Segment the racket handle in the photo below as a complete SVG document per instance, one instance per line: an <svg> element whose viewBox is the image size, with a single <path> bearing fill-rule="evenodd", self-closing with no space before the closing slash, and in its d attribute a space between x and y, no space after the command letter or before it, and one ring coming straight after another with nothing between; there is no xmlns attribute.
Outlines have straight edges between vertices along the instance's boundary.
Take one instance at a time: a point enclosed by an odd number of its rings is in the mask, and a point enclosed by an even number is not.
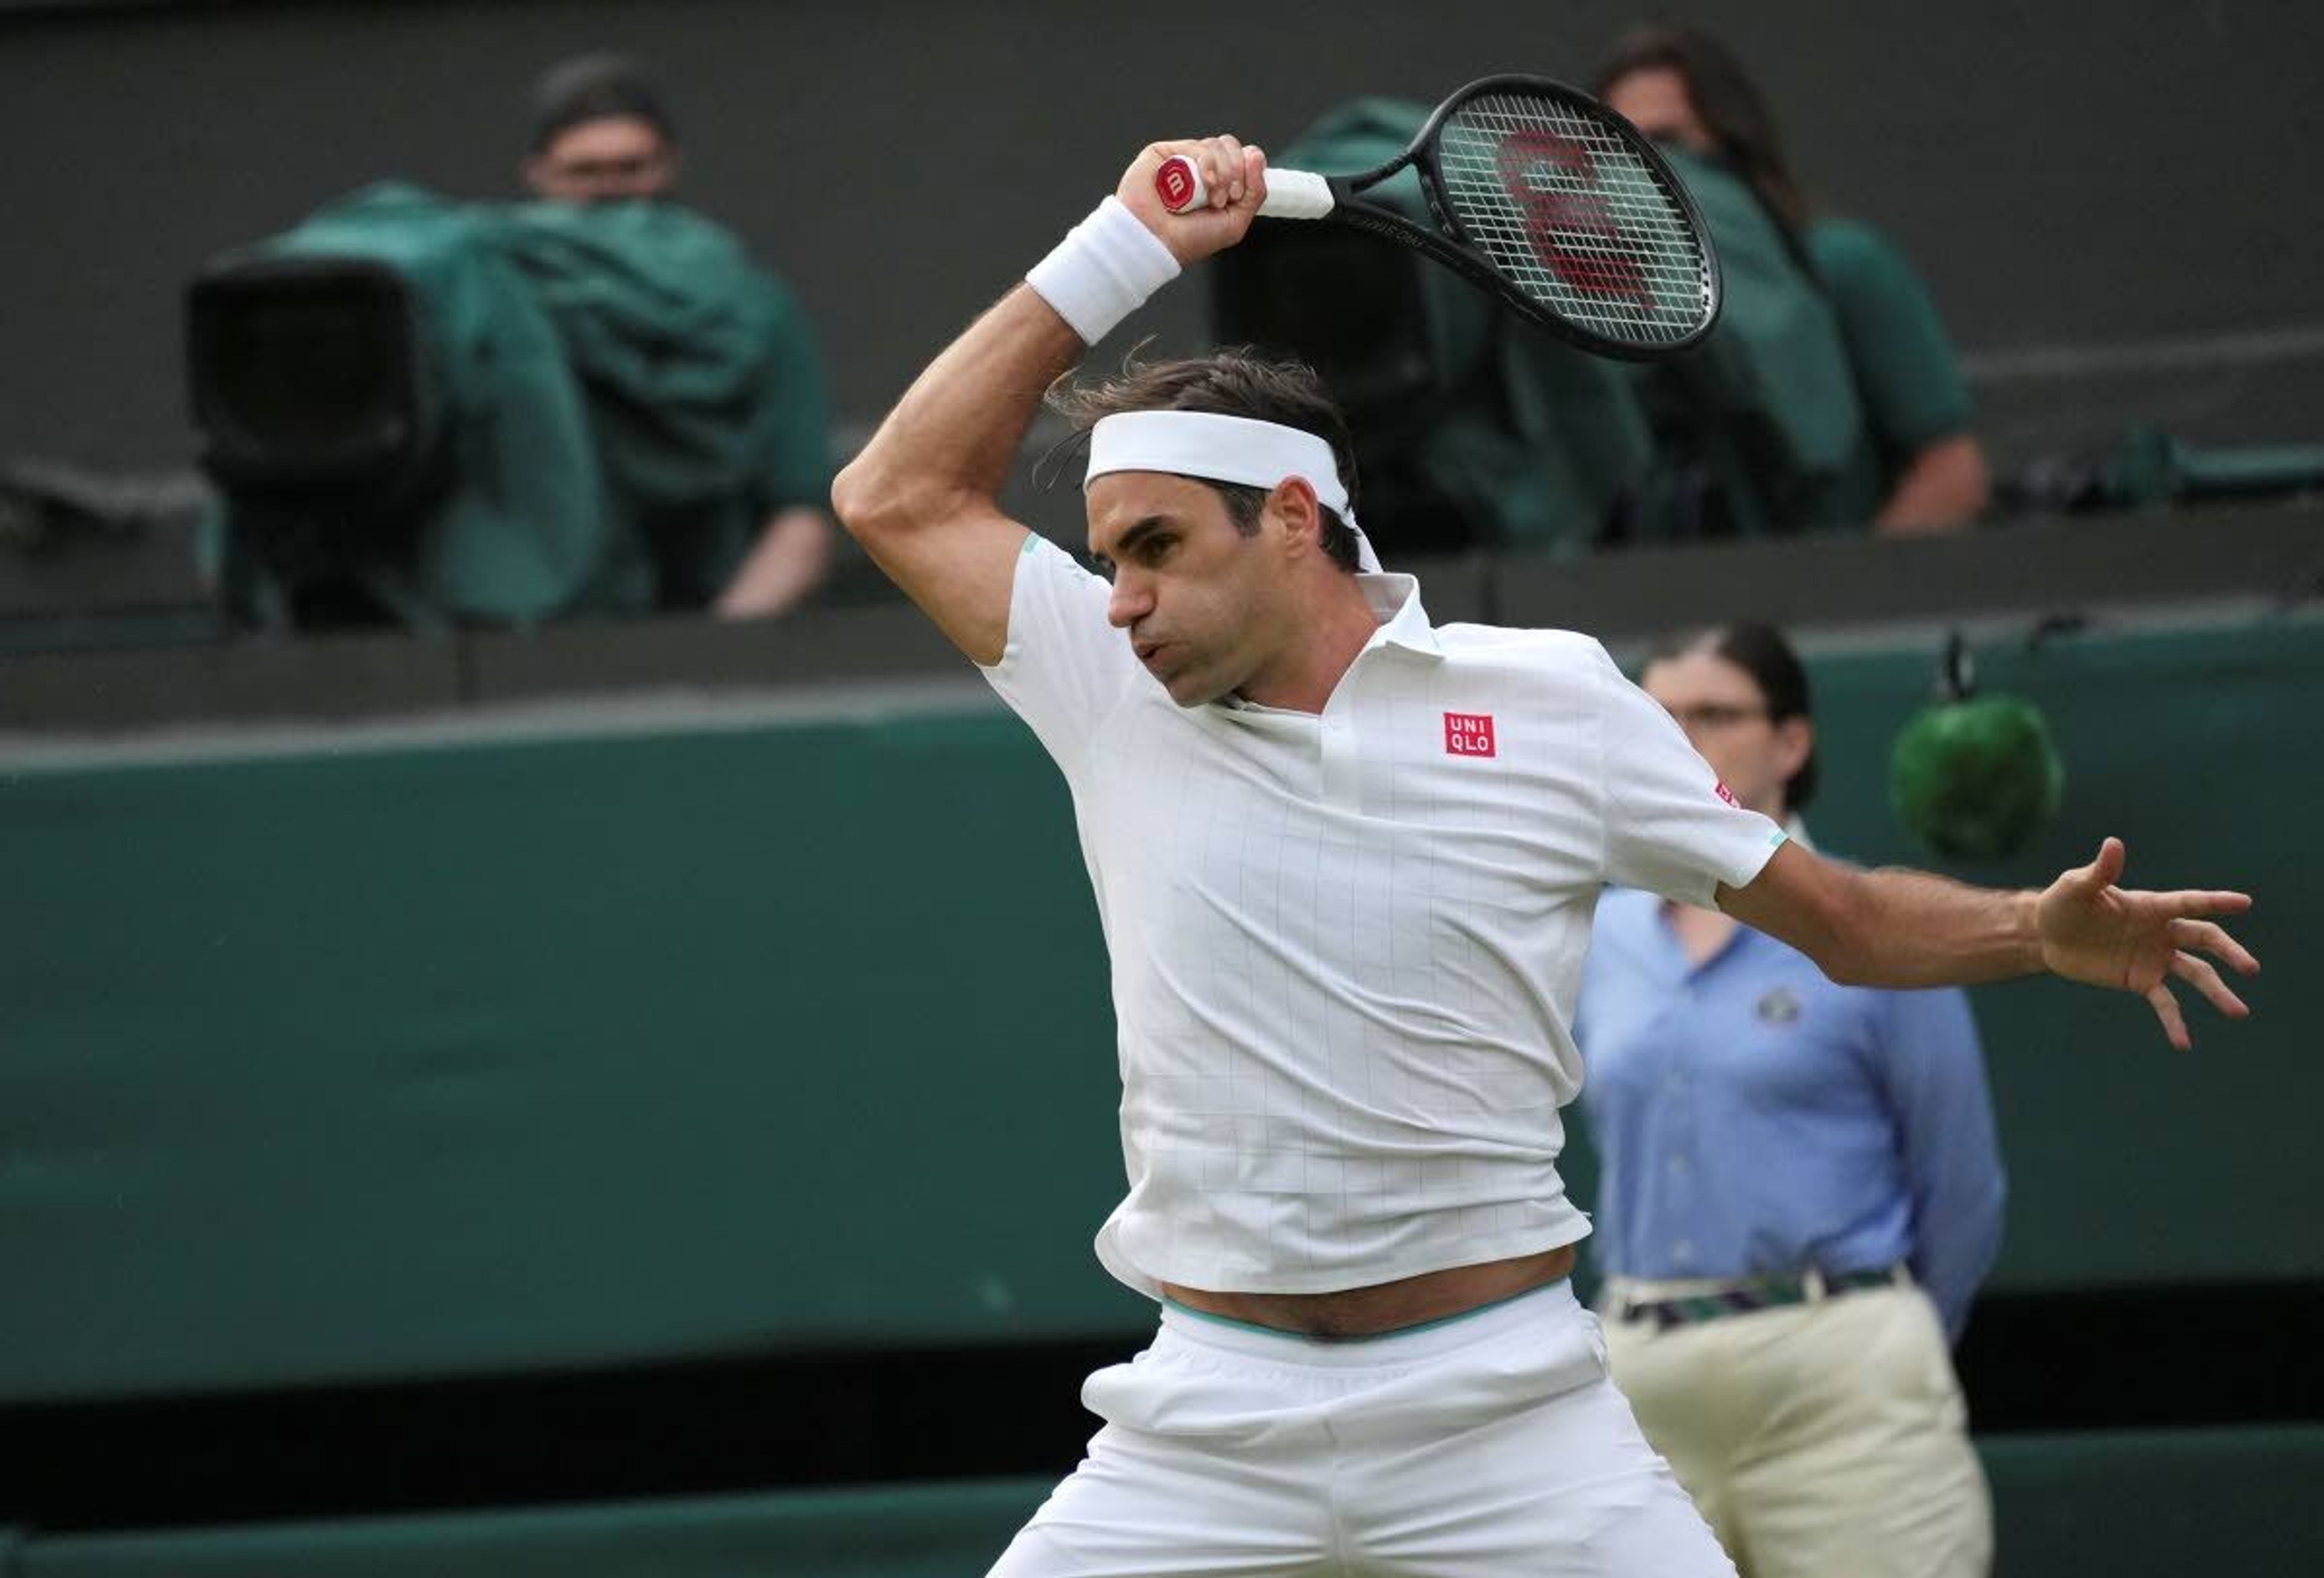
<svg viewBox="0 0 2324 1578"><path fill-rule="evenodd" d="M1258 212L1263 216L1312 220L1329 215L1336 205L1324 176L1286 169L1269 169L1266 173L1268 190ZM1201 206L1208 196L1199 169L1185 156L1171 156L1157 169L1155 179L1157 195L1171 213L1183 213Z"/></svg>

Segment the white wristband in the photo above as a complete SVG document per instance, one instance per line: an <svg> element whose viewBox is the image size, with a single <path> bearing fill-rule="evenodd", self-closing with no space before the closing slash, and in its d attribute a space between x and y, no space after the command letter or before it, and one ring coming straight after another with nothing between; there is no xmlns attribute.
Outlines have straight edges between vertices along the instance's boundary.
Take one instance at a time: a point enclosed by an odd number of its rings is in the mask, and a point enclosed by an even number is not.
<svg viewBox="0 0 2324 1578"><path fill-rule="evenodd" d="M1109 196L1025 277L1028 284L1071 326L1086 344L1094 344L1161 287L1181 273L1181 266L1169 250L1118 197Z"/></svg>

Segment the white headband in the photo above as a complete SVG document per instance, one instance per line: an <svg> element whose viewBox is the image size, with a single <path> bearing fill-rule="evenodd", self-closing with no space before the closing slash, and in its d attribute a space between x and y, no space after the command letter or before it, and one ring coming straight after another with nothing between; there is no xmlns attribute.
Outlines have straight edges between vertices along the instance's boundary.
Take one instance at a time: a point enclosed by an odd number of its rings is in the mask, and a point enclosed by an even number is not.
<svg viewBox="0 0 2324 1578"><path fill-rule="evenodd" d="M1116 414L1101 418L1092 429L1084 485L1101 475L1125 471L1155 472L1268 489L1295 475L1308 482L1321 504L1335 511L1356 537L1360 570L1379 573L1380 562L1356 523L1329 444L1314 433L1270 422L1213 413L1159 410Z"/></svg>

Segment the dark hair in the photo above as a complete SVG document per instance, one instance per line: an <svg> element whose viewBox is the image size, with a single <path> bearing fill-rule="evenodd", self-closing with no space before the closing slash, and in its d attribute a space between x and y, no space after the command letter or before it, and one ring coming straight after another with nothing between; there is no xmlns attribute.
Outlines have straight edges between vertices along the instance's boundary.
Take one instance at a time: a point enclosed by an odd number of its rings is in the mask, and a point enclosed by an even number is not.
<svg viewBox="0 0 2324 1578"><path fill-rule="evenodd" d="M1749 675L1765 699L1771 724L1796 717L1812 721L1812 700L1806 669L1784 635L1773 626L1749 621L1736 621L1663 641L1649 653L1644 666L1684 656L1704 654L1724 660ZM1784 785L1787 810L1803 812L1812 799L1820 778L1818 755L1812 744L1807 756Z"/></svg>
<svg viewBox="0 0 2324 1578"><path fill-rule="evenodd" d="M1120 376L1094 385L1059 384L1049 391L1047 404L1072 424L1075 436L1084 435L1106 416L1136 411L1177 409L1265 420L1316 435L1330 445L1352 517L1359 488L1352 441L1346 419L1316 372L1301 362L1268 357L1244 346L1193 358L1144 363L1128 362ZM1268 489L1194 478L1220 493L1237 528L1247 536L1256 532ZM1321 544L1333 563L1351 573L1359 567L1356 535L1336 509L1319 506L1323 524Z"/></svg>
<svg viewBox="0 0 2324 1578"><path fill-rule="evenodd" d="M1735 55L1714 36L1695 28L1655 25L1638 28L1620 37L1592 77L1592 93L1601 98L1619 78L1648 69L1671 69L1683 80L1692 108L1716 143L1720 156L1739 174L1785 230L1796 234L1810 218L1810 208L1789 168L1771 110Z"/></svg>
<svg viewBox="0 0 2324 1578"><path fill-rule="evenodd" d="M649 123L666 142L677 142L676 127L656 90L636 61L622 55L600 53L575 57L560 61L543 73L534 87L531 151L543 153L564 132L595 120L634 118Z"/></svg>

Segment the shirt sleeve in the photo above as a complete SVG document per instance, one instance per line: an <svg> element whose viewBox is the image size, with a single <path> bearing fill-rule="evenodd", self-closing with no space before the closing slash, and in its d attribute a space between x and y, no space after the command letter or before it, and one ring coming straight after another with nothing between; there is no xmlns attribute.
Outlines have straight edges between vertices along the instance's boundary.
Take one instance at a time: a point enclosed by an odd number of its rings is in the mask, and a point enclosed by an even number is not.
<svg viewBox="0 0 2324 1578"><path fill-rule="evenodd" d="M1860 224L1838 220L1821 223L1811 233L1812 252L1839 318L1870 426L1883 445L1908 454L1969 429L1972 412L1969 394L1932 296L1904 255L1877 232Z"/></svg>
<svg viewBox="0 0 2324 1578"><path fill-rule="evenodd" d="M1601 647L1591 645L1600 673L1601 767L1605 809L1604 879L1619 885L1640 888L1679 904L1712 908L1719 885L1740 888L1755 878L1786 837L1774 821L1737 801L1664 710L1619 673Z"/></svg>
<svg viewBox="0 0 2324 1578"><path fill-rule="evenodd" d="M1958 1342L1977 1289L1994 1261L2002 1237L2006 1183L1978 1036L1965 993L1951 988L1883 993L1885 1080L1899 1129L1904 1183L1912 1203L1914 1241L1910 1267L1938 1308L1951 1339Z"/></svg>
<svg viewBox="0 0 2324 1578"><path fill-rule="evenodd" d="M1108 623L1109 586L1051 542L1029 533L1017 559L1006 641L1001 660L981 670L997 693L1029 726L1068 777L1079 775L1095 727L1120 699L1127 685L1145 678L1125 634Z"/></svg>

